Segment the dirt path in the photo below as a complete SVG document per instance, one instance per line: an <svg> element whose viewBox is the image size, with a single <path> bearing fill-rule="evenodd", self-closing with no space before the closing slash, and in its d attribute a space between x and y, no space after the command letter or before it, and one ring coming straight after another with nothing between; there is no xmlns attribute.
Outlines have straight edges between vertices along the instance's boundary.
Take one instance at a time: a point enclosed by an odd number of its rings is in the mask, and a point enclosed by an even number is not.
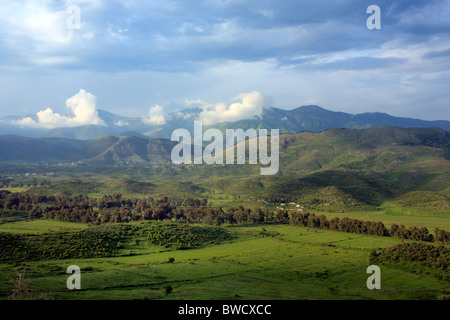
<svg viewBox="0 0 450 320"><path fill-rule="evenodd" d="M398 207L398 206L394 204L387 201L385 201L383 202L393 207Z"/></svg>

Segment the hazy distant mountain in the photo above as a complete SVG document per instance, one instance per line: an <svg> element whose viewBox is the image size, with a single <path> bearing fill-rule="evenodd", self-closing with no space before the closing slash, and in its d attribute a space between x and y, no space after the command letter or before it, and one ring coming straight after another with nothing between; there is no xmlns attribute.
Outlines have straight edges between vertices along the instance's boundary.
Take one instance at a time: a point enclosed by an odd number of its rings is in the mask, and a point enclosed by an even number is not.
<svg viewBox="0 0 450 320"><path fill-rule="evenodd" d="M148 137L143 134L136 131L125 131L121 133L118 135L123 136L134 136L144 138L150 138Z"/></svg>
<svg viewBox="0 0 450 320"><path fill-rule="evenodd" d="M119 134L124 128L116 128L113 126L85 125L87 126L57 128L48 130L41 133L38 137L44 137L63 138L83 140L90 140L104 135L115 134Z"/></svg>
<svg viewBox="0 0 450 320"><path fill-rule="evenodd" d="M433 127L440 128L446 130L450 130L450 121L441 120L435 121L423 121L423 120L391 116L385 113L375 112L377 113L368 113L358 114L353 116L354 121L360 124L364 124L366 126L395 126L408 128Z"/></svg>
<svg viewBox="0 0 450 320"><path fill-rule="evenodd" d="M88 141L58 138L32 138L13 135L4 135L0 137L0 161L17 161L32 162L63 161L72 161L75 155L87 145Z"/></svg>
<svg viewBox="0 0 450 320"><path fill-rule="evenodd" d="M334 128L354 128L358 129L379 126L394 126L406 128L418 128L435 127L450 131L450 121L443 120L439 121L429 121L391 116L384 113L374 113L352 114L327 110L318 106L311 105L289 110L285 110L273 107L265 109L261 118L214 124L214 127L224 130L228 128L240 128L245 129L252 128L279 129L281 133L294 133L304 131L319 132ZM170 139L173 131L179 128L184 128L192 131L194 120L198 119L202 110L198 108L192 108L167 114L165 123L161 125L154 125L146 123L137 117L126 117L114 114L104 110L98 110L99 117L104 121L106 125L94 125L75 127L68 127L52 129L32 129L11 124L10 122L21 118L10 116L0 119L0 134L13 134L34 137L52 137L89 140L95 139L105 135L128 135L143 136Z"/></svg>
<svg viewBox="0 0 450 320"><path fill-rule="evenodd" d="M276 108L266 108L261 118L214 124L213 127L223 130L227 128L239 128L246 129L250 128L261 129L279 129L281 133L295 133L303 131L320 132L328 129L337 128L354 128L358 129L379 126L394 126L406 128L423 128L434 127L446 130L450 130L450 121L428 121L416 119L394 117L384 113L366 113L353 115L348 113L331 111L322 108L318 106L310 105L301 107L291 110L287 110ZM192 131L194 120L198 119L201 111L198 107L172 113L168 115L168 119L164 125L158 125L148 126L148 128L143 134L150 137L157 137L170 139L172 131L178 128L185 128Z"/></svg>
<svg viewBox="0 0 450 320"><path fill-rule="evenodd" d="M243 120L232 123L225 123L218 126L221 128L259 128L274 129L279 128L281 133L294 133L303 131L320 132L328 129L339 128L354 128L358 129L379 126L394 126L406 128L421 128L434 127L446 130L450 130L450 121L427 121L415 119L394 117L383 113L367 113L354 115L347 113L330 111L317 106L309 105L311 106L304 106L291 110L286 110L275 108L266 109L262 119L247 120Z"/></svg>
<svg viewBox="0 0 450 320"><path fill-rule="evenodd" d="M141 123L141 119L138 117L127 117L114 114L105 110L99 109L98 111L98 115L108 126L112 126L127 127L128 125L132 125L135 126Z"/></svg>

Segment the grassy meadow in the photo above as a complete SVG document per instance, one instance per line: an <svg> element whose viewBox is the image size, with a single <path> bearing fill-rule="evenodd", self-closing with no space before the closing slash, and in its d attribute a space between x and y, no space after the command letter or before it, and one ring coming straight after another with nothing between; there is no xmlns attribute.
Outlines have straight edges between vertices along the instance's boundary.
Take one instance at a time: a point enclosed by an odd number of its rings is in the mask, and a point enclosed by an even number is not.
<svg viewBox="0 0 450 320"><path fill-rule="evenodd" d="M170 244L158 245L148 241L139 228L152 227L153 222L138 222L130 224L138 229L129 232L120 241L119 249L112 256L75 259L45 259L34 261L1 261L0 268L2 276L0 280L0 296L6 300L13 287L10 280L23 271L32 291L31 299L121 299L224 299L228 300L251 299L285 300L310 299L436 299L450 294L448 271L438 271L413 263L386 264L381 266L381 290L369 290L366 286L370 252L375 249L390 247L405 240L286 225L244 225L219 227L230 237L224 237L218 242L181 251ZM1 232L22 233L26 227L29 233L41 234L47 227L53 235L60 231L75 233L87 229L84 225L41 220L15 222L6 230L3 224ZM69 276L65 271L70 264L81 267L81 290L67 290L66 281ZM216 233L218 227L201 225L201 228L209 228ZM168 223L162 222L153 227L164 228ZM173 289L168 293L167 287Z"/></svg>

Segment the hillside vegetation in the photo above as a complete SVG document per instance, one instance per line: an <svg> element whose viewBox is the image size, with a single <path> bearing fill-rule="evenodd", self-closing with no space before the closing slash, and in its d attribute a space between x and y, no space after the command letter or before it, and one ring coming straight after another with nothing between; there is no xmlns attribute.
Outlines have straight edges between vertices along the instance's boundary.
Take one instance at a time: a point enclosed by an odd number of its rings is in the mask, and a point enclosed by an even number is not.
<svg viewBox="0 0 450 320"><path fill-rule="evenodd" d="M37 167L41 170L54 171L58 174L51 177L37 177L37 186L29 189L29 193L60 194L66 195L87 194L93 197L100 197L105 194L120 193L128 197L169 195L180 200L185 197L208 198L214 203L222 205L243 203L255 206L267 203L274 205L284 202L297 202L311 209L322 210L331 212L373 210L386 201L410 208L439 213L449 212L448 198L450 194L450 162L448 158L450 150L450 132L441 129L425 128L374 127L366 129L332 129L317 133L303 132L280 135L280 171L274 176L260 176L259 165L174 165L169 161L171 148L175 142L159 139L155 140L132 136L105 136L89 143L76 153L80 164L66 169L59 167ZM4 178L9 184L30 185L31 178L24 177ZM33 169L26 165L20 172ZM40 183L51 179L51 185ZM265 200L258 203L253 200Z"/></svg>

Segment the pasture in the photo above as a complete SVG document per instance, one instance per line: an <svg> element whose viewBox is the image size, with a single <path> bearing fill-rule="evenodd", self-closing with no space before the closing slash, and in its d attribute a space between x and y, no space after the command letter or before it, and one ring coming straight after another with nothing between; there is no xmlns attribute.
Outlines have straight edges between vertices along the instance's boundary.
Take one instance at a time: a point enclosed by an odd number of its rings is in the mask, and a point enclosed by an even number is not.
<svg viewBox="0 0 450 320"><path fill-rule="evenodd" d="M186 250L179 250L169 245L156 245L146 240L143 233L128 231L115 255L106 257L75 259L59 259L15 262L6 260L1 263L0 294L2 299L7 299L12 289L11 278L24 271L33 292L32 299L107 299L131 300L150 299L202 299L251 300L266 299L270 300L327 299L435 299L450 294L448 271L442 271L440 277L427 268L413 263L404 262L398 265L381 265L381 290L369 290L366 286L370 252L374 249L385 248L401 243L401 239L365 235L287 225L265 225L246 225L224 226L219 228L231 236L214 243ZM81 290L67 290L66 281L69 276L65 271L70 264L81 267ZM36 220L34 233L42 233L42 228L51 227L54 221ZM53 228L67 228L75 232L84 229L83 224L53 224ZM15 222L19 225L33 226L33 222ZM11 225L8 230L21 230ZM173 289L169 294L165 291L169 286ZM130 224L140 226L139 222ZM201 228L217 228L207 226Z"/></svg>

